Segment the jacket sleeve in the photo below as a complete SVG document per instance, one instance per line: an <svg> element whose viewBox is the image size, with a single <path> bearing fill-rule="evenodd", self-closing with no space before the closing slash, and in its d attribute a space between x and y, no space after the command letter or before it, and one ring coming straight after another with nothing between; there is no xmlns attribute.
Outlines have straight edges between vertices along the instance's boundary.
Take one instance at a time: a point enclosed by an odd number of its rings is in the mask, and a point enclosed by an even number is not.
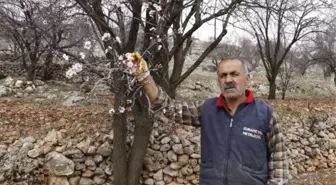
<svg viewBox="0 0 336 185"><path fill-rule="evenodd" d="M162 88L159 88L159 93L158 97L155 102L153 102L152 106L152 110L155 112L159 112L159 111L163 113L165 117L176 122L177 123L196 127L200 127L200 114L204 101L184 102L178 101L173 99L169 97L167 93L162 90Z"/></svg>
<svg viewBox="0 0 336 185"><path fill-rule="evenodd" d="M283 129L281 128L281 124L277 123L275 114L272 114L272 117L270 121L270 130L268 134L267 135L268 143L268 147L270 156L269 163L269 176L270 178L267 184L268 185L282 185L287 183L288 182L289 174L289 152L285 144L285 138L283 133Z"/></svg>

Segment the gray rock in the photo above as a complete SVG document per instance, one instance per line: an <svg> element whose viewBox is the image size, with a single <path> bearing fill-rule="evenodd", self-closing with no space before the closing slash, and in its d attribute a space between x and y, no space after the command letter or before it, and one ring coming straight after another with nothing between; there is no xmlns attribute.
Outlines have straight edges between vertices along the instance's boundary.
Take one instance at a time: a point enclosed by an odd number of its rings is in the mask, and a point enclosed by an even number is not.
<svg viewBox="0 0 336 185"><path fill-rule="evenodd" d="M96 184L95 181L92 180L92 179L84 177L81 177L79 181L79 185L95 185Z"/></svg>
<svg viewBox="0 0 336 185"><path fill-rule="evenodd" d="M193 147L189 146L187 147L186 147L183 149L184 153L185 153L189 155L193 154L194 152L194 151Z"/></svg>
<svg viewBox="0 0 336 185"><path fill-rule="evenodd" d="M320 137L324 138L328 138L328 136L324 131L320 131L318 135Z"/></svg>
<svg viewBox="0 0 336 185"><path fill-rule="evenodd" d="M103 157L100 155L94 155L94 156L93 160L97 163L99 163L103 161Z"/></svg>
<svg viewBox="0 0 336 185"><path fill-rule="evenodd" d="M63 155L64 155L73 159L80 159L84 157L84 153L79 149L69 149L65 151L64 150Z"/></svg>
<svg viewBox="0 0 336 185"><path fill-rule="evenodd" d="M156 144L152 144L151 147L151 148L155 150L159 150L160 149L160 145Z"/></svg>
<svg viewBox="0 0 336 185"><path fill-rule="evenodd" d="M94 155L96 152L96 147L94 146L89 146L87 153L89 155Z"/></svg>
<svg viewBox="0 0 336 185"><path fill-rule="evenodd" d="M15 80L13 78L9 77L8 77L5 79L4 86L9 87L14 87L15 83Z"/></svg>
<svg viewBox="0 0 336 185"><path fill-rule="evenodd" d="M45 163L44 167L49 173L50 174L58 176L69 176L73 174L75 165L74 162L69 159L63 155L57 152L52 152L48 154L47 154L45 158Z"/></svg>
<svg viewBox="0 0 336 185"><path fill-rule="evenodd" d="M16 81L14 86L17 88L22 88L24 84L25 83L21 80L18 80Z"/></svg>
<svg viewBox="0 0 336 185"><path fill-rule="evenodd" d="M85 165L88 166L94 166L95 168L96 165L92 158L87 158L85 161Z"/></svg>
<svg viewBox="0 0 336 185"><path fill-rule="evenodd" d="M178 159L178 163L179 165L184 166L189 163L189 155L184 155L186 154L179 156Z"/></svg>
<svg viewBox="0 0 336 185"><path fill-rule="evenodd" d="M113 171L113 167L111 162L107 162L107 164L104 170L106 174L110 176L111 174L112 176Z"/></svg>
<svg viewBox="0 0 336 185"><path fill-rule="evenodd" d="M36 90L31 86L27 86L29 87L26 87L24 91L27 93L32 93Z"/></svg>
<svg viewBox="0 0 336 185"><path fill-rule="evenodd" d="M200 159L201 157L201 155L199 154L195 154L197 153L193 154L192 153L191 158L197 159Z"/></svg>
<svg viewBox="0 0 336 185"><path fill-rule="evenodd" d="M67 177L61 177L49 176L48 179L48 185L70 185L69 181L68 181Z"/></svg>
<svg viewBox="0 0 336 185"><path fill-rule="evenodd" d="M178 170L183 167L183 166L177 163L172 163L168 166L173 170Z"/></svg>
<svg viewBox="0 0 336 185"><path fill-rule="evenodd" d="M165 182L163 181L159 181L155 182L155 185L165 185Z"/></svg>
<svg viewBox="0 0 336 185"><path fill-rule="evenodd" d="M99 167L95 169L94 174L99 175L104 175L105 172L104 171L102 168Z"/></svg>
<svg viewBox="0 0 336 185"><path fill-rule="evenodd" d="M335 151L336 147L336 139L330 139L329 142L329 149L334 149Z"/></svg>
<svg viewBox="0 0 336 185"><path fill-rule="evenodd" d="M170 142L172 140L168 137L164 137L161 141L161 144L166 144Z"/></svg>
<svg viewBox="0 0 336 185"><path fill-rule="evenodd" d="M43 151L41 149L37 148L38 149L33 149L29 151L28 151L27 155L32 158L36 158L43 154Z"/></svg>
<svg viewBox="0 0 336 185"><path fill-rule="evenodd" d="M107 142L103 143L97 150L97 154L101 154L100 155L105 157L111 155L112 151L111 145Z"/></svg>
<svg viewBox="0 0 336 185"><path fill-rule="evenodd" d="M154 185L154 180L150 178L149 178L145 180L144 183L144 184L149 185Z"/></svg>
<svg viewBox="0 0 336 185"><path fill-rule="evenodd" d="M163 170L161 169L157 171L153 176L153 177L156 181L160 181L163 180Z"/></svg>
<svg viewBox="0 0 336 185"><path fill-rule="evenodd" d="M47 142L48 142L53 145L57 144L62 138L62 135L60 131L58 131L52 130L51 132L50 130L44 140Z"/></svg>
<svg viewBox="0 0 336 185"><path fill-rule="evenodd" d="M0 97L4 97L9 95L10 93L9 89L6 87L2 85L0 85Z"/></svg>
<svg viewBox="0 0 336 185"><path fill-rule="evenodd" d="M177 156L171 149L169 152L168 150L167 156L169 161L172 162L176 162L177 160Z"/></svg>
<svg viewBox="0 0 336 185"><path fill-rule="evenodd" d="M168 175L172 177L177 177L178 175L178 171L174 170L173 170L168 166L163 169L163 173Z"/></svg>
<svg viewBox="0 0 336 185"><path fill-rule="evenodd" d="M182 144L176 144L172 146L173 151L177 154L183 154L183 149Z"/></svg>
<svg viewBox="0 0 336 185"><path fill-rule="evenodd" d="M162 146L161 144L160 151L161 151L165 152L169 150L171 147L169 144L163 144Z"/></svg>
<svg viewBox="0 0 336 185"><path fill-rule="evenodd" d="M69 180L70 185L78 185L80 178L80 176L76 176L74 177L70 177Z"/></svg>
<svg viewBox="0 0 336 185"><path fill-rule="evenodd" d="M93 177L94 182L99 185L104 184L106 180L104 180L106 179L100 176L96 175Z"/></svg>
<svg viewBox="0 0 336 185"><path fill-rule="evenodd" d="M85 97L73 95L73 96L68 97L62 104L63 106L70 107L77 106L81 104L85 99Z"/></svg>
<svg viewBox="0 0 336 185"><path fill-rule="evenodd" d="M180 143L180 139L177 135L173 135L170 137L172 141L176 144L179 144Z"/></svg>
<svg viewBox="0 0 336 185"><path fill-rule="evenodd" d="M183 147L186 147L191 145L191 142L185 138L181 138L180 140L182 144Z"/></svg>
<svg viewBox="0 0 336 185"><path fill-rule="evenodd" d="M7 152L7 146L5 145L0 145L0 158L6 154Z"/></svg>
<svg viewBox="0 0 336 185"><path fill-rule="evenodd" d="M25 143L35 143L36 141L37 140L30 136L25 138L20 139L20 142L24 144Z"/></svg>

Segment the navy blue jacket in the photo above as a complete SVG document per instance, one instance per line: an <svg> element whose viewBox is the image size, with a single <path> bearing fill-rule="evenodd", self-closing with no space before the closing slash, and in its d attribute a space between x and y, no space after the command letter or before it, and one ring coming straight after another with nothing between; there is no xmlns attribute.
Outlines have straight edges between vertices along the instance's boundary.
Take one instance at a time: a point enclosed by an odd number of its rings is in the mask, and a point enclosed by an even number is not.
<svg viewBox="0 0 336 185"><path fill-rule="evenodd" d="M220 99L214 98L206 100L203 105L200 118L201 126L201 144L200 185L265 185L269 178L268 168L269 154L267 147L267 142L266 138L269 130L269 124L272 114L270 105L263 101L253 98L241 104L233 116L230 115L227 108L221 106Z"/></svg>

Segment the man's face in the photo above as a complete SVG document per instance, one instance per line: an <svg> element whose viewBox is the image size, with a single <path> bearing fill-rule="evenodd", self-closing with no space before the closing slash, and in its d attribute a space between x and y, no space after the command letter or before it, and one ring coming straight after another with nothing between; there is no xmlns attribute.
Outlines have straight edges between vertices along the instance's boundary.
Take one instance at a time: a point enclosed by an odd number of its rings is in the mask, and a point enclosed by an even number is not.
<svg viewBox="0 0 336 185"><path fill-rule="evenodd" d="M244 74L244 69L243 65L240 60L234 59L236 60L227 60L222 62L218 65L218 69L217 71L219 87L220 87L222 93L226 99L238 99L243 96L244 96L245 90L250 80L250 76Z"/></svg>

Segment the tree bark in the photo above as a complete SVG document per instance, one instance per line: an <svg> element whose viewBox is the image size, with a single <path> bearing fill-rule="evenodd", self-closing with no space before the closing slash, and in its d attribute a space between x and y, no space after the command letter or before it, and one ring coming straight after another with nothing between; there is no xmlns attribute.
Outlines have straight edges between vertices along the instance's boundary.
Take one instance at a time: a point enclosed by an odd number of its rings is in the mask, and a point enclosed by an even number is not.
<svg viewBox="0 0 336 185"><path fill-rule="evenodd" d="M34 81L35 79L35 62L32 62L28 68L27 69L27 81Z"/></svg>
<svg viewBox="0 0 336 185"><path fill-rule="evenodd" d="M153 123L154 122L153 117L149 112L149 104L146 96L143 92L143 94L138 100L135 104L133 109L133 113L135 120L134 140L133 143L128 161L128 185L138 185L140 180L141 173L143 169L143 165L145 154L146 154Z"/></svg>
<svg viewBox="0 0 336 185"><path fill-rule="evenodd" d="M50 69L50 64L52 64L53 59L53 55L51 51L50 50L47 54L46 59L44 66L44 69L43 80L51 80L52 78L51 72Z"/></svg>
<svg viewBox="0 0 336 185"><path fill-rule="evenodd" d="M115 99L115 103L114 108L116 112L113 116L113 130L114 134L113 147L113 153L112 157L113 163L113 173L115 181L114 182L115 185L127 185L127 156L126 139L127 135L126 118L126 111L123 113L118 113L119 107L125 107L126 103L126 88L125 84L127 84L124 79L121 78L122 74L122 71L118 71L113 74L113 79L115 79L115 87L118 87L118 89L115 93Z"/></svg>
<svg viewBox="0 0 336 185"><path fill-rule="evenodd" d="M269 82L269 94L268 99L276 99L276 78L273 77Z"/></svg>
<svg viewBox="0 0 336 185"><path fill-rule="evenodd" d="M334 84L336 88L336 73L334 73L335 75L334 80Z"/></svg>

